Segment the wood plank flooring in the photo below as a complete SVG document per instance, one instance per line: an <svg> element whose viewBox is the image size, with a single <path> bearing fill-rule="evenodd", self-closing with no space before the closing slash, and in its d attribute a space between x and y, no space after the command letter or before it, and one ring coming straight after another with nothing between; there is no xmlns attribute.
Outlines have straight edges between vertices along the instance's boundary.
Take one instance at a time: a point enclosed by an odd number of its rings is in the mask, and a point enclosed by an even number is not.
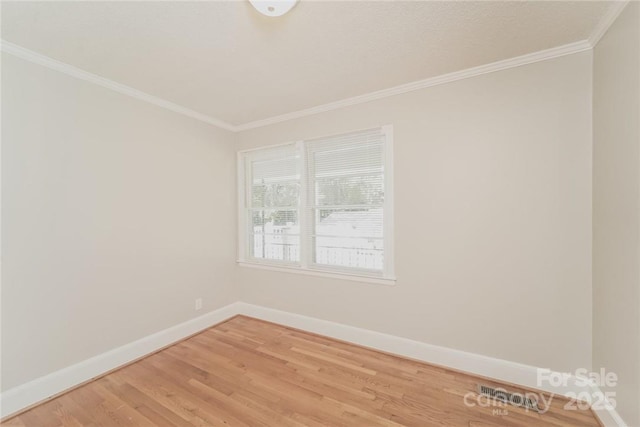
<svg viewBox="0 0 640 427"><path fill-rule="evenodd" d="M466 394L468 402L477 402L476 388L479 381L497 387L501 384L439 367L385 354L350 344L246 317L238 316L177 344L51 400L4 422L2 426L218 426L333 427L466 426L470 427L573 426L600 426L590 410L564 410L567 400L555 397L548 412L540 414L511 406L468 407L463 401ZM521 393L525 390L508 387Z"/></svg>

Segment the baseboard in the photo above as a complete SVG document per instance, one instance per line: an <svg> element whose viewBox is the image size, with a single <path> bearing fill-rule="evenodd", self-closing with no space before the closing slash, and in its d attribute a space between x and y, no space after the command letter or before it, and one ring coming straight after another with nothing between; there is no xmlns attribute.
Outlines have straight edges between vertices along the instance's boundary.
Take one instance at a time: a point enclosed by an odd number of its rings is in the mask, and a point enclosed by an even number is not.
<svg viewBox="0 0 640 427"><path fill-rule="evenodd" d="M555 387L547 382L539 383L537 367L433 345L391 335L306 316L245 303L240 301L237 306L240 314L330 337L386 352L430 363L524 387L570 397L583 396L585 392L595 397L600 389L590 385L584 385L585 379L565 375L567 385ZM605 427L625 427L625 424L613 408L609 407L595 412Z"/></svg>
<svg viewBox="0 0 640 427"><path fill-rule="evenodd" d="M606 398L605 403L596 408L593 409L593 411L600 421L604 427L627 427L628 425L622 418L615 409L615 405L611 404ZM599 387L594 385L592 388L591 396L601 396L603 395Z"/></svg>
<svg viewBox="0 0 640 427"><path fill-rule="evenodd" d="M97 356L16 387L0 394L0 418L4 419L13 414L145 356L232 317L241 314L364 346L382 351L529 388L567 396L578 396L582 393L599 394L597 387L585 386L582 379L569 376L565 386L553 387L547 383L539 384L537 367L447 348L325 320L241 302L235 302L219 309ZM625 423L611 406L604 409L594 411L605 427L625 427Z"/></svg>
<svg viewBox="0 0 640 427"><path fill-rule="evenodd" d="M216 310L109 351L8 390L0 394L0 419L5 419L13 414L67 390L86 382L156 351L234 316L239 313L238 303L233 303Z"/></svg>

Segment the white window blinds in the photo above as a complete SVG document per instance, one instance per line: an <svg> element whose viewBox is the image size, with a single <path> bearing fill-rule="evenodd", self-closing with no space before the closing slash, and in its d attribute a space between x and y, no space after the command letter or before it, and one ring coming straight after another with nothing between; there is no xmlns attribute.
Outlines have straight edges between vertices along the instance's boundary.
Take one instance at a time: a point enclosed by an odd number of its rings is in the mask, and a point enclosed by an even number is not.
<svg viewBox="0 0 640 427"><path fill-rule="evenodd" d="M299 222L300 194L300 156L293 146L252 153L246 159L247 182L245 220L248 227L248 254L251 258L296 263L300 261L300 226Z"/></svg>
<svg viewBox="0 0 640 427"><path fill-rule="evenodd" d="M393 277L393 215L391 168L392 143L390 126L300 142L292 144L240 153L241 204L240 231L240 261L281 265L293 268L385 278Z"/></svg>
<svg viewBox="0 0 640 427"><path fill-rule="evenodd" d="M381 129L372 130L334 137L314 140L307 143L308 184L308 203L311 219L308 223L309 229L307 235L311 238L312 262L319 266L331 266L343 268L382 271L384 267L384 206L385 188L383 156L384 136Z"/></svg>

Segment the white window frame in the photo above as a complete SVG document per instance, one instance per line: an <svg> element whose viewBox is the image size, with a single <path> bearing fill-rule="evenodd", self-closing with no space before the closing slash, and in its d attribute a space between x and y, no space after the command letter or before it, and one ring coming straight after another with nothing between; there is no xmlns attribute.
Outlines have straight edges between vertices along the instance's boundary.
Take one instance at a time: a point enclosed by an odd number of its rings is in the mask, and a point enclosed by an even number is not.
<svg viewBox="0 0 640 427"><path fill-rule="evenodd" d="M307 199L309 192L307 162L307 152L304 141L299 141L267 146L239 151L237 155L238 205L238 264L243 267L255 268L333 278L388 285L395 285L394 244L394 211L393 130L392 125L385 125L380 128L385 137L385 141L383 145L383 159L385 194L383 205L383 220L384 264L382 271L360 269L345 267L338 267L316 264L312 261L311 252L312 240L307 225L312 219L312 209L308 207ZM266 157L270 156L265 150L295 146L301 157L300 166L300 200L298 208L298 219L300 231L300 261L296 263L256 258L250 257L247 250L248 239L247 204L249 176L250 172L246 166L248 159Z"/></svg>

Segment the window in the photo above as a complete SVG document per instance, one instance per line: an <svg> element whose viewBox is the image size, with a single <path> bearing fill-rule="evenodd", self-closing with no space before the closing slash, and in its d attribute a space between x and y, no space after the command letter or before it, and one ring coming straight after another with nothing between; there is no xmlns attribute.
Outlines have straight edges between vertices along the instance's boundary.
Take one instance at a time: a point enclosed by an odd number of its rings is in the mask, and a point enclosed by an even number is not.
<svg viewBox="0 0 640 427"><path fill-rule="evenodd" d="M378 279L386 283L393 278L393 257L392 140L391 126L266 148L239 152L240 260L242 264L288 268L293 271Z"/></svg>

